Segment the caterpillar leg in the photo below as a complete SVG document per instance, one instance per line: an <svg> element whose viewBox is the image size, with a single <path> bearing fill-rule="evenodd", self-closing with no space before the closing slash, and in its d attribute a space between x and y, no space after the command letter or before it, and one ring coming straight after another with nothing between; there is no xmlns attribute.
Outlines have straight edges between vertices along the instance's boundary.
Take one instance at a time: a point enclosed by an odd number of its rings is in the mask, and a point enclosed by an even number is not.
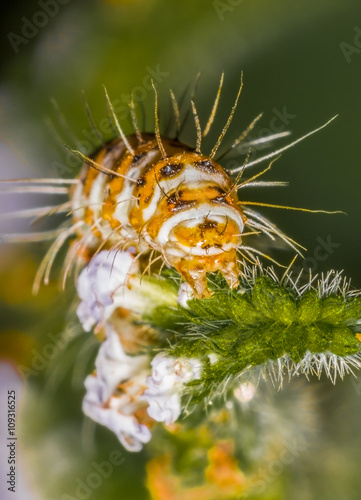
<svg viewBox="0 0 361 500"><path fill-rule="evenodd" d="M195 256L192 258L182 258L171 263L193 289L197 298L207 298L212 295L207 286L207 273L220 271L231 288L237 288L239 284L238 278L239 272L237 262L236 249L231 249L230 251L221 253L215 255Z"/></svg>

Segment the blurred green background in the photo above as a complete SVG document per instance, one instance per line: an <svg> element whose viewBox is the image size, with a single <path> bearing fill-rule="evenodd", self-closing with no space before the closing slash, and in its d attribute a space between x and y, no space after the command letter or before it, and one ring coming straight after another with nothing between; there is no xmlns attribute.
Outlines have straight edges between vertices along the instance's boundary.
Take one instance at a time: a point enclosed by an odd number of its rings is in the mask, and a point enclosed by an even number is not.
<svg viewBox="0 0 361 500"><path fill-rule="evenodd" d="M205 147L211 148L226 119L238 88L240 71L244 72L244 88L234 120L224 143L225 149L260 111L265 114L251 137L256 138L268 132L291 130L293 139L319 126L338 113L338 118L324 130L285 153L266 179L290 181L290 187L244 191L246 199L304 207L345 211L348 215L327 215L264 209L264 213L286 233L308 248L307 260L298 264L319 273L332 269L343 269L355 287L361 287L360 249L361 121L361 5L359 0L326 0L297 2L257 0L181 1L167 0L90 1L72 0L65 2L53 0L53 17L44 13L44 3L32 1L13 2L2 9L0 98L1 110L0 178L54 176L62 163L69 177L72 166L66 163L66 153L45 121L51 119L65 144L71 142L59 125L51 100L55 98L75 137L85 142L89 128L81 97L84 91L97 124L106 116L102 84L106 85L112 99L125 104L132 90L144 106L145 128L152 129L153 93L143 85L148 73L158 80L163 124L170 117L169 87L179 96L201 70L196 102L202 124L206 121L213 102L221 73L225 71L225 83L219 111ZM21 416L23 459L39 498L60 498L63 493L73 494L75 478L89 473L91 460L104 460L119 445L108 431L98 428L94 442L86 437L81 417L82 377L92 370L95 343L87 335L77 337L71 352L29 379L25 389ZM319 401L320 419L318 437L306 452L307 470L296 462L293 473L286 476L278 493L270 492L263 498L356 499L361 497L359 416L361 408L361 388L348 379L334 387L327 380L315 385L315 400ZM33 360L32 349L40 350L48 341L49 331L59 336L73 316L70 311L75 292L70 286L62 296L55 282L33 299L30 293L31 281L46 244L28 246L0 245L0 306L2 335L0 345L4 358L11 359L15 365L28 366ZM124 453L126 459L120 470L91 493L91 498L146 499L147 495L143 482L146 454L132 455ZM36 199L19 195L1 195L0 211L37 205ZM189 120L181 137L188 142L195 141L194 124ZM65 374L46 391L54 371ZM81 361L78 376L74 377L72 366ZM131 130L129 116L122 123L126 132ZM12 223L4 226L6 233L19 227ZM85 341L89 348L80 357ZM274 143L280 147L290 138ZM282 260L290 261L293 255L289 253ZM323 250L331 240L333 246Z"/></svg>

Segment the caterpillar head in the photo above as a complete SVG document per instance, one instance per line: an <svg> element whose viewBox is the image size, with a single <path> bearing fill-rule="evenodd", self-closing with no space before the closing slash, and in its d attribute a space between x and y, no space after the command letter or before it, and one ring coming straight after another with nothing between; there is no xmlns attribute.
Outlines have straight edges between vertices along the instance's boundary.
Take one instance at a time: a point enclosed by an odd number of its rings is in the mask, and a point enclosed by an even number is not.
<svg viewBox="0 0 361 500"><path fill-rule="evenodd" d="M150 165L139 179L134 195L134 200L129 219L132 226L142 235L149 246L160 252L168 264L174 267L194 290L196 297L203 298L210 295L207 286L207 273L220 271L232 288L238 285L238 270L236 252L241 242L241 235L244 229L245 219L231 178L221 166L208 157L196 152L184 151L160 160Z"/></svg>
<svg viewBox="0 0 361 500"><path fill-rule="evenodd" d="M197 298L205 298L211 296L207 286L207 273L220 271L230 286L234 288L238 286L238 279L237 250L240 244L243 227L243 220L238 212L234 211L231 207L224 207L216 208L209 205L205 205L179 214L165 223L158 236L162 240L166 240L163 247L163 253L166 261L177 269L184 279L192 287Z"/></svg>

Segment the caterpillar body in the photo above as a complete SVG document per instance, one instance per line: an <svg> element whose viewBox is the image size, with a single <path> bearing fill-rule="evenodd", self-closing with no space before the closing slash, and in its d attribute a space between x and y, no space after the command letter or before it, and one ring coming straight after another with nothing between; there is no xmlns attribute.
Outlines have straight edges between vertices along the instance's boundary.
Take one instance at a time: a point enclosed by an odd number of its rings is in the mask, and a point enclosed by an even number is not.
<svg viewBox="0 0 361 500"><path fill-rule="evenodd" d="M201 141L207 135L216 113L223 80L223 75L210 116L202 134L199 118L193 100L191 104L197 131L197 143L195 148L184 144L178 139L160 135L157 92L155 88L155 133L140 133L132 101L131 114L135 132L129 136L123 133L107 93L108 105L119 133L118 137L103 146L89 158L79 151L72 151L85 162L77 178L68 180L59 179L17 180L35 185L23 187L23 191L29 190L69 195L70 201L45 211L48 215L60 211L72 213L71 224L43 237L38 234L33 235L34 241L56 236L38 271L34 287L38 288L42 279L47 284L54 259L68 237L74 238L67 255L64 268L64 283L75 262L80 266L91 259L101 248L121 249L132 247L138 255L149 255L149 267L155 254L167 266L174 267L192 289L196 298L204 298L210 295L207 285L207 273L218 271L222 274L231 288L237 288L240 270L239 265L242 258L255 263L259 254L264 255L260 250L244 244L244 237L250 233L263 233L272 239L280 238L298 252L300 246L281 232L277 227L247 205L270 205L239 200L240 188L257 185L278 185L284 183L255 181L272 165L272 158L325 126L330 122L278 150L251 162L247 161L229 173L215 159L216 153L232 120L242 88L242 83L225 126L210 154L201 154ZM240 178L246 168L267 160L271 162L266 169L240 183ZM180 129L180 114L176 100L171 93L177 131ZM244 140L260 116L259 115L232 145L234 147ZM283 133L268 137L269 142L288 134ZM32 215L44 215L44 210L39 207L38 212L31 210ZM258 145L255 140L249 146Z"/></svg>
<svg viewBox="0 0 361 500"><path fill-rule="evenodd" d="M137 138L133 136L127 138L134 151L130 154L121 138L114 141L106 148L101 150L94 159L98 164L107 165L122 177L113 177L96 171L89 165L84 166L80 177L82 182L75 187L71 196L77 219L86 219L99 241L93 241L98 244L106 239L126 242L130 245L138 241L140 249L150 248L158 252L167 264L176 269L199 297L208 295L206 276L207 272L220 271L232 288L238 285L237 249L241 244L241 237L246 220L236 195L232 190L233 183L230 177L222 167L205 156L192 150L178 141L161 138L167 158L162 158L155 135L147 135L142 144L137 144ZM83 229L78 231L81 238ZM77 209L86 206L90 208Z"/></svg>

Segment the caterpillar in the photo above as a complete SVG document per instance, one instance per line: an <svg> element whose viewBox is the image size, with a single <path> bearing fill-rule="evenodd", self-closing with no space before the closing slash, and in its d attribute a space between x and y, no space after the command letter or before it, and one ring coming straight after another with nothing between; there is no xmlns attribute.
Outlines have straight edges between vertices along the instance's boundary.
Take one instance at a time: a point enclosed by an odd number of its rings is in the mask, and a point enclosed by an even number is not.
<svg viewBox="0 0 361 500"><path fill-rule="evenodd" d="M333 118L320 127L279 149L252 161L247 157L244 163L229 172L217 162L217 153L235 114L243 84L242 78L235 100L225 125L210 153L202 153L201 146L213 123L219 103L223 81L223 74L210 115L203 131L193 97L190 103L197 135L196 145L192 147L181 142L178 136L181 129L180 109L172 90L171 96L176 132L174 138L161 133L158 112L158 94L154 85L155 132L145 133L140 130L133 99L129 102L134 133L127 135L123 132L106 89L105 93L110 114L118 135L89 157L78 150L70 150L84 162L79 175L73 179L20 179L7 181L26 185L10 187L9 192L30 191L39 193L66 194L70 200L57 206L28 210L27 216L40 216L63 212L71 213L71 222L54 231L4 237L10 241L54 239L38 270L34 285L35 292L43 281L48 284L51 269L58 252L67 239L72 238L64 265L63 284L74 266L78 267L87 262L103 248L112 250L130 248L138 256L147 255L148 268L158 259L162 264L176 269L198 299L211 296L207 284L207 273L219 271L232 289L237 287L243 259L255 263L261 255L273 260L259 249L247 245L244 240L249 234L262 233L271 239L280 238L298 253L303 247L284 234L265 217L252 209L250 204L315 212L323 211L244 201L239 194L244 187L281 185L285 183L256 180L271 168L273 162L282 152L328 125ZM261 116L260 114L233 143L230 150L241 144L247 144L245 140ZM250 167L269 160L267 168L242 181L243 173ZM282 133L266 138L270 142L286 135ZM258 140L248 142L249 148L257 146ZM25 216L22 211L13 216Z"/></svg>

